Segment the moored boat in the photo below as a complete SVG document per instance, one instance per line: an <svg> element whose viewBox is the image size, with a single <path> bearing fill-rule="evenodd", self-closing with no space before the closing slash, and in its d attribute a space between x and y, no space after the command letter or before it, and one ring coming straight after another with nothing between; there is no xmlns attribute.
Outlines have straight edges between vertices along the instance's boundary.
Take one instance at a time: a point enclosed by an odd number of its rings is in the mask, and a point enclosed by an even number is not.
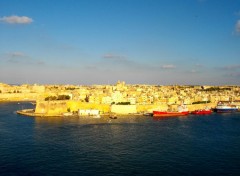
<svg viewBox="0 0 240 176"><path fill-rule="evenodd" d="M238 111L238 107L236 105L232 104L229 102L228 103L224 102L219 102L214 110L215 112L220 113L229 113L236 112Z"/></svg>
<svg viewBox="0 0 240 176"><path fill-rule="evenodd" d="M185 106L180 106L178 107L178 111L162 111L154 110L153 112L153 116L156 117L163 117L178 116L184 116L189 114L188 108L184 105Z"/></svg>
<svg viewBox="0 0 240 176"><path fill-rule="evenodd" d="M209 109L201 109L193 111L192 110L191 114L202 115L212 114L211 113L213 112Z"/></svg>
<svg viewBox="0 0 240 176"><path fill-rule="evenodd" d="M182 116L190 114L189 113L189 111L178 112L178 111L173 112L167 111L153 111L153 116L155 117L159 117L163 116L161 117L174 116Z"/></svg>

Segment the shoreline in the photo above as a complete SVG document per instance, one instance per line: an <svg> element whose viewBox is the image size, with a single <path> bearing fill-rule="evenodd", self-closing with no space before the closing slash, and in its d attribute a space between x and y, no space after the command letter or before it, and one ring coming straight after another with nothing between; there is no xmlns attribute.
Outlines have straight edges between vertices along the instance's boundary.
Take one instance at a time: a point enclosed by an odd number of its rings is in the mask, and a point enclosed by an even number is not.
<svg viewBox="0 0 240 176"><path fill-rule="evenodd" d="M35 117L81 117L85 118L86 117L91 118L95 118L95 116L93 115L82 115L74 114L70 115L58 114L50 114L36 113L35 114L34 109L22 109L24 110L19 110L15 111L17 114L26 116ZM118 117L129 116L152 116L150 115L144 115L144 113L137 113L135 114L116 114L114 115ZM100 114L100 117L111 117L112 115L111 113L108 113L104 114Z"/></svg>

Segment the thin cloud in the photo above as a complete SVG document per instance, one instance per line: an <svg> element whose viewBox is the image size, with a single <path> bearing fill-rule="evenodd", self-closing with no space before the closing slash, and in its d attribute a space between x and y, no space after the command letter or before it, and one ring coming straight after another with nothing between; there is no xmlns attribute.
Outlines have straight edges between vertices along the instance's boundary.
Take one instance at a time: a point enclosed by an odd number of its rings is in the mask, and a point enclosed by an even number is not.
<svg viewBox="0 0 240 176"><path fill-rule="evenodd" d="M90 70L98 70L98 67L97 67L93 65L88 65L84 67L85 69Z"/></svg>
<svg viewBox="0 0 240 176"><path fill-rule="evenodd" d="M200 68L204 67L204 65L200 64L196 64L193 66Z"/></svg>
<svg viewBox="0 0 240 176"><path fill-rule="evenodd" d="M230 73L224 75L230 77L239 78L240 76L240 72L235 72L237 73Z"/></svg>
<svg viewBox="0 0 240 176"><path fill-rule="evenodd" d="M127 58L125 56L113 54L108 53L108 54L103 55L103 58L106 59L120 61L127 60Z"/></svg>
<svg viewBox="0 0 240 176"><path fill-rule="evenodd" d="M240 20L238 20L236 24L235 29L237 33L240 33Z"/></svg>
<svg viewBox="0 0 240 176"><path fill-rule="evenodd" d="M13 52L6 54L10 57L26 57L26 54L25 54L21 52Z"/></svg>
<svg viewBox="0 0 240 176"><path fill-rule="evenodd" d="M177 67L174 65L168 64L170 65L162 65L161 68L164 69L175 69Z"/></svg>
<svg viewBox="0 0 240 176"><path fill-rule="evenodd" d="M228 65L230 66L225 66L220 69L227 70L232 70L230 71L240 69L240 65Z"/></svg>
<svg viewBox="0 0 240 176"><path fill-rule="evenodd" d="M11 52L4 54L6 55L2 58L4 58L6 62L14 64L21 64L34 65L38 65L40 66L45 65L45 62L40 60L36 60L32 58L26 54L22 52L18 51L14 51L16 52Z"/></svg>
<svg viewBox="0 0 240 176"><path fill-rule="evenodd" d="M197 73L198 71L194 69L190 70L190 73Z"/></svg>
<svg viewBox="0 0 240 176"><path fill-rule="evenodd" d="M29 17L25 16L19 16L13 15L11 16L5 16L1 18L0 17L0 22L2 22L10 24L29 24L33 22L33 19Z"/></svg>

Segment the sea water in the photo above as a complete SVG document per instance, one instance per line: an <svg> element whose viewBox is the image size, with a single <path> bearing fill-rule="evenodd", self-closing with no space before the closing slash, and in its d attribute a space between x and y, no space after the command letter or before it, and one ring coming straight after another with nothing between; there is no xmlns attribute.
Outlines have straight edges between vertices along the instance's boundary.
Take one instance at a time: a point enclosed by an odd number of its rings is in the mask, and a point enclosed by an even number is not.
<svg viewBox="0 0 240 176"><path fill-rule="evenodd" d="M190 115L186 117L175 117L156 119L149 116L132 116L120 117L117 119L111 119L104 117L97 119L73 117L32 117L22 116L15 113L16 110L30 108L33 106L29 103L0 103L0 175L105 175L204 175L240 175L240 113L228 114L215 114L202 116L194 115Z"/></svg>

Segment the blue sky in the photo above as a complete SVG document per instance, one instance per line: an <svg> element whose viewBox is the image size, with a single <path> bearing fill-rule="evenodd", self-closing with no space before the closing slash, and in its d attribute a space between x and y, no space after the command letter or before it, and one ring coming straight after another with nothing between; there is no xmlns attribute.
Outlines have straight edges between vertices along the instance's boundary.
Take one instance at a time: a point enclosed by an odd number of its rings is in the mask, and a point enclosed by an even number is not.
<svg viewBox="0 0 240 176"><path fill-rule="evenodd" d="M21 84L26 83L51 84L115 84L119 79L131 84L149 84L168 85L172 84L225 85L240 85L240 0L60 0L0 0L0 82Z"/></svg>

